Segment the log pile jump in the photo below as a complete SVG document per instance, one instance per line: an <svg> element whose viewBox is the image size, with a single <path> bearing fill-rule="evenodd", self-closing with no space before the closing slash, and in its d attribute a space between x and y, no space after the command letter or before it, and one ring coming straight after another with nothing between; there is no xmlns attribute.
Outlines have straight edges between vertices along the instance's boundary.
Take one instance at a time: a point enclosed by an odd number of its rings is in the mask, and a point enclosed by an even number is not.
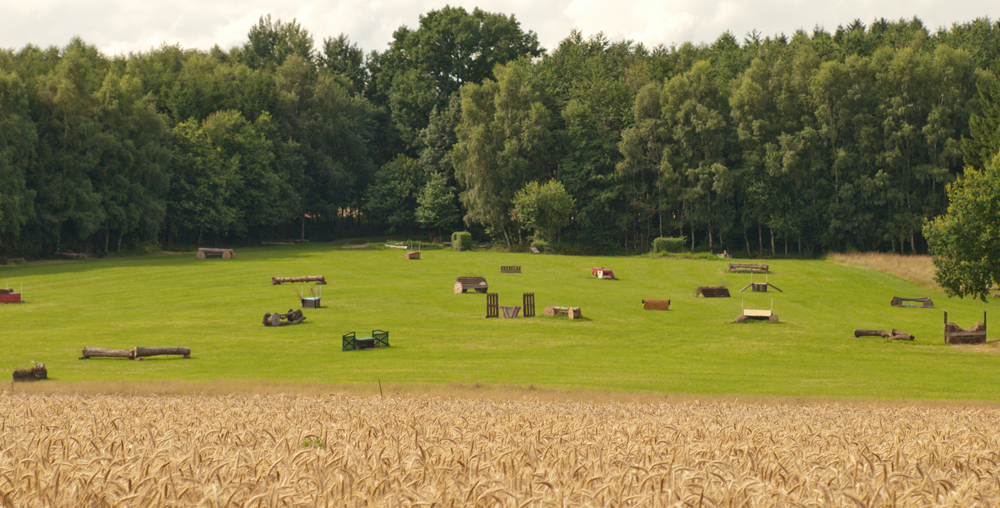
<svg viewBox="0 0 1000 508"><path fill-rule="evenodd" d="M113 349L93 347L84 347L81 360L95 357L114 358L123 358L136 360L140 360L144 357L168 355L179 355L186 359L190 359L191 349L187 347L135 347L132 349Z"/></svg>
<svg viewBox="0 0 1000 508"><path fill-rule="evenodd" d="M572 320L575 319L582 318L582 312L580 307L552 306L545 306L544 315L548 317L565 316Z"/></svg>
<svg viewBox="0 0 1000 508"><path fill-rule="evenodd" d="M466 293L468 289L472 289L477 293L487 293L488 289L488 285L486 279L483 277L457 277L453 289L456 294L462 293Z"/></svg>
<svg viewBox="0 0 1000 508"><path fill-rule="evenodd" d="M723 286L698 286L695 291L695 297L702 296L709 298L727 298L731 297L730 293L727 287Z"/></svg>
<svg viewBox="0 0 1000 508"><path fill-rule="evenodd" d="M287 325L298 324L302 322L306 319L301 310L296 310L291 309L286 313L282 314L278 313L267 313L264 315L263 324L266 326L283 326Z"/></svg>
<svg viewBox="0 0 1000 508"><path fill-rule="evenodd" d="M889 340L900 340L913 341L916 337L894 328L890 331L878 329L854 329L854 337L879 336Z"/></svg>
<svg viewBox="0 0 1000 508"><path fill-rule="evenodd" d="M642 299L643 309L646 310L669 310L670 300L668 299Z"/></svg>
<svg viewBox="0 0 1000 508"><path fill-rule="evenodd" d="M216 258L229 259L233 259L235 256L233 249L207 248L198 248L196 255L196 259Z"/></svg>
<svg viewBox="0 0 1000 508"><path fill-rule="evenodd" d="M43 380L47 379L47 370L43 363L36 363L35 367L23 369L16 369L13 373L13 382L29 382Z"/></svg>
<svg viewBox="0 0 1000 508"><path fill-rule="evenodd" d="M501 266L500 269L500 273L521 273L521 267L519 266Z"/></svg>
<svg viewBox="0 0 1000 508"><path fill-rule="evenodd" d="M325 276L318 276L285 277L272 277L271 281L271 285L279 285L282 283L296 283L315 282L319 285L326 285Z"/></svg>
<svg viewBox="0 0 1000 508"><path fill-rule="evenodd" d="M952 344L982 344L987 342L987 318L986 311L984 311L983 321L975 324L967 329L963 329L954 323L948 321L948 314L946 310L944 314L945 328L944 332L945 338L945 343Z"/></svg>
<svg viewBox="0 0 1000 508"><path fill-rule="evenodd" d="M741 263L729 263L728 269L730 272L743 273L767 273L769 270L769 264Z"/></svg>
<svg viewBox="0 0 1000 508"><path fill-rule="evenodd" d="M896 307L923 308L933 308L934 304L930 297L912 298L905 298L896 296L891 299L890 305ZM917 302L922 305L907 305L902 302Z"/></svg>

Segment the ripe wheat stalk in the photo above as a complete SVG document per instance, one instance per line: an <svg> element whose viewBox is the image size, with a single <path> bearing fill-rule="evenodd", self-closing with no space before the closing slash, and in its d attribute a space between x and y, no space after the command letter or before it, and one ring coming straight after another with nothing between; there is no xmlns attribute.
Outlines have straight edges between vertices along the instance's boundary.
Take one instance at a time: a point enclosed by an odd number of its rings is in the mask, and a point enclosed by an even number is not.
<svg viewBox="0 0 1000 508"><path fill-rule="evenodd" d="M880 407L844 404L793 406L736 403L616 404L509 402L407 398L251 396L195 397L96 395L17 395L0 397L0 507L73 506L91 507L202 506L208 507L309 506L637 506L983 506L1000 504L1000 410L974 408Z"/></svg>

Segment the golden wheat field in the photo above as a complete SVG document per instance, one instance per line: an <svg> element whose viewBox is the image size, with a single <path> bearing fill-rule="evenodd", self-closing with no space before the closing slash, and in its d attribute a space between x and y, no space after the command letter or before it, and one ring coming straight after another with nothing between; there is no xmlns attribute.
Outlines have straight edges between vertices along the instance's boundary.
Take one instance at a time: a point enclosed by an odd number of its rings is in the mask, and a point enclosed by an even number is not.
<svg viewBox="0 0 1000 508"><path fill-rule="evenodd" d="M179 396L8 394L0 397L0 500L7 507L284 506L707 506L996 506L1000 501L1000 412L997 408L899 406L821 403L806 405L693 401L663 404L550 402L339 396L315 397L275 395Z"/></svg>

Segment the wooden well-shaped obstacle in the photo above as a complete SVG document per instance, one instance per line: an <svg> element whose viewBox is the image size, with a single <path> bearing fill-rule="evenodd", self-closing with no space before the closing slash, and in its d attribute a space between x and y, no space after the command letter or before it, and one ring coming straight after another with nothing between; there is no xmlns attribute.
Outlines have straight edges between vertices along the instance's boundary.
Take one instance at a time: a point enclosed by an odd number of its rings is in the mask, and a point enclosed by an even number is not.
<svg viewBox="0 0 1000 508"><path fill-rule="evenodd" d="M963 329L954 323L948 322L948 312L944 311L944 329L945 343L952 344L984 344L987 340L987 314L984 310L983 317L983 321L975 324L967 329Z"/></svg>

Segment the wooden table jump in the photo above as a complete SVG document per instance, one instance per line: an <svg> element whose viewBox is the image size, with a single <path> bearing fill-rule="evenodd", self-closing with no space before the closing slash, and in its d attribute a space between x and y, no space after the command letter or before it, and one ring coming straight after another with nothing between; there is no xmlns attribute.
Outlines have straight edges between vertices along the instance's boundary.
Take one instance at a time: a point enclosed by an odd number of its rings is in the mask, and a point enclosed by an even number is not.
<svg viewBox="0 0 1000 508"><path fill-rule="evenodd" d="M729 263L728 269L730 272L745 273L765 273L769 271L769 264L743 263Z"/></svg>

